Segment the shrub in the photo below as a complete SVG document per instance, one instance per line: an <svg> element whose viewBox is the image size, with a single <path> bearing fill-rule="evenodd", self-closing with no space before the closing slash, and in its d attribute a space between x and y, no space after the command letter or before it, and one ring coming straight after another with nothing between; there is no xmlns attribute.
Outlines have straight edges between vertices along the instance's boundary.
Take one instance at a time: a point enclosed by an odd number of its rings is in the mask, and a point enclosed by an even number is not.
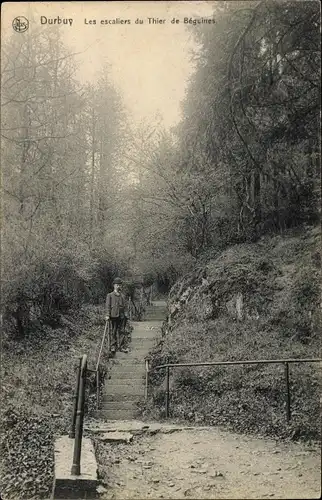
<svg viewBox="0 0 322 500"><path fill-rule="evenodd" d="M319 268L316 257L318 241L315 228L285 237L265 238L257 244L236 246L224 251L215 258L203 263L176 283L169 295L171 312L180 304L179 311L170 314L171 322L165 326L162 342L152 353L150 381L154 390L145 409L146 414L155 413L157 407L160 416L164 416L164 371L152 372L155 366L166 362L167 358L180 363L215 361L319 357L320 347L318 332L320 323L319 306ZM320 413L319 403L320 385L318 364L290 364L291 404L292 420L287 424L285 408L285 378L283 365L256 365L177 368L171 369L171 417L217 425L224 425L240 432L248 432L300 439L320 439L319 417ZM239 293L243 297L241 318L231 310L237 307L234 298ZM210 301L213 305L212 315L205 314L204 305ZM257 314L250 313L255 309ZM230 308L226 305L231 301Z"/></svg>

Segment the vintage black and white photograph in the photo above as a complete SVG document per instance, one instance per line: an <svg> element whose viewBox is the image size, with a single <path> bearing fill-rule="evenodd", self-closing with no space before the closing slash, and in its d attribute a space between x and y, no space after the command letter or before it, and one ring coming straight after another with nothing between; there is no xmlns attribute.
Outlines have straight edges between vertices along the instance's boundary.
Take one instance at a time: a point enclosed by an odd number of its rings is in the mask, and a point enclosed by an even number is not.
<svg viewBox="0 0 322 500"><path fill-rule="evenodd" d="M316 0L196 1L129 1L11 2L2 3L1 28L1 302L0 500L82 499L119 500L129 499L321 499L321 215L320 138L321 6Z"/></svg>

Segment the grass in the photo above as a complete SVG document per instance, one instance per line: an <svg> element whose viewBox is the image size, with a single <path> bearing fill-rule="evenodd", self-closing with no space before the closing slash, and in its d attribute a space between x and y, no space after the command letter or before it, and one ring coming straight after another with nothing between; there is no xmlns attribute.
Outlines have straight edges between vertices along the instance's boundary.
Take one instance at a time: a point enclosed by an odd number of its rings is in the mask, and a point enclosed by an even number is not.
<svg viewBox="0 0 322 500"><path fill-rule="evenodd" d="M23 498L49 498L53 482L54 436L68 433L71 421L73 398L76 382L76 370L80 356L88 354L88 369L94 369L104 326L103 319L103 311L99 308L90 307L81 311L76 317L70 319L68 328L58 328L53 330L48 327L33 333L32 337L17 341L12 340L9 336L3 335L2 348L2 401L0 418L2 423L1 448L2 459L1 464L0 490L3 500ZM87 390L88 411L90 414L94 406L93 375L90 374ZM106 351L103 358L103 366L107 364Z"/></svg>
<svg viewBox="0 0 322 500"><path fill-rule="evenodd" d="M257 244L232 247L197 268L177 284L170 293L170 308L172 312L163 341L152 353L152 368L165 362L167 358L172 362L224 361L235 360L320 357L320 321L319 304L320 292L319 229L307 229L301 233L284 237L264 238ZM224 426L238 432L247 432L284 438L315 440L320 439L320 408L319 399L321 390L319 364L290 364L291 403L292 417L290 424L286 421L285 384L284 367L280 365L217 367L179 368L171 370L171 417L199 423ZM160 418L164 417L164 373L151 372L153 391L148 403L143 409L144 416ZM201 277L206 275L208 281L202 283Z"/></svg>

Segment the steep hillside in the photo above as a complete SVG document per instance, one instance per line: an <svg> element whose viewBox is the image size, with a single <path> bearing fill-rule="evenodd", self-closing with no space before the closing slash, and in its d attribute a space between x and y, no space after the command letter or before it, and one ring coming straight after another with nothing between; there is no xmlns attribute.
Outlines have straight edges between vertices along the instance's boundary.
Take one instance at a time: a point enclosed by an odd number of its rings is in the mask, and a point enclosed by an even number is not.
<svg viewBox="0 0 322 500"><path fill-rule="evenodd" d="M76 370L78 363L78 358L84 354L88 355L88 369L94 370L104 327L104 309L99 306L84 307L75 315L70 317L61 328L53 329L43 326L41 330L32 332L29 338L14 341L9 335L3 333L2 342L1 375L2 387L0 417L1 424L0 449L1 460L0 465L0 491L4 499L33 498L48 498L53 484L53 450L55 434L64 434L69 432L72 415L72 408L76 382ZM87 409L90 414L95 407L95 374L88 372L87 387ZM107 350L104 349L102 359L102 379L108 369L107 360Z"/></svg>
<svg viewBox="0 0 322 500"><path fill-rule="evenodd" d="M271 238L263 238L256 244L244 244L231 247L217 255L209 256L192 272L176 283L169 294L169 316L164 328L164 339L152 355L152 368L168 359L172 362L190 362L286 358L320 357L320 252L320 229L308 228L299 232ZM256 365L225 367L176 368L171 370L171 416L198 422L226 425L238 431L248 431L279 436L290 436L294 438L317 438L319 433L319 364L296 364L290 366L291 401L292 419L288 426L285 415L285 386L284 369L282 365ZM156 404L158 416L162 416L164 409L164 397L163 374L151 371L151 379L154 386L154 393L146 409L146 414L157 413L151 403Z"/></svg>

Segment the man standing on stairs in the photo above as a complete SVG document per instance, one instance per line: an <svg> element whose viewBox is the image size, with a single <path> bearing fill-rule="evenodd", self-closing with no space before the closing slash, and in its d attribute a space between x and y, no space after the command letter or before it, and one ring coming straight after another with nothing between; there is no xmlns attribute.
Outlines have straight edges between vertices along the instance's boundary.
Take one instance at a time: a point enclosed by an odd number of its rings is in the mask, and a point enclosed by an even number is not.
<svg viewBox="0 0 322 500"><path fill-rule="evenodd" d="M111 333L111 351L114 352L120 349L120 336L121 330L125 329L126 318L125 311L125 305L126 303L125 298L121 291L122 280L120 278L116 278L113 282L114 289L113 292L107 294L106 301L106 321L110 321Z"/></svg>

